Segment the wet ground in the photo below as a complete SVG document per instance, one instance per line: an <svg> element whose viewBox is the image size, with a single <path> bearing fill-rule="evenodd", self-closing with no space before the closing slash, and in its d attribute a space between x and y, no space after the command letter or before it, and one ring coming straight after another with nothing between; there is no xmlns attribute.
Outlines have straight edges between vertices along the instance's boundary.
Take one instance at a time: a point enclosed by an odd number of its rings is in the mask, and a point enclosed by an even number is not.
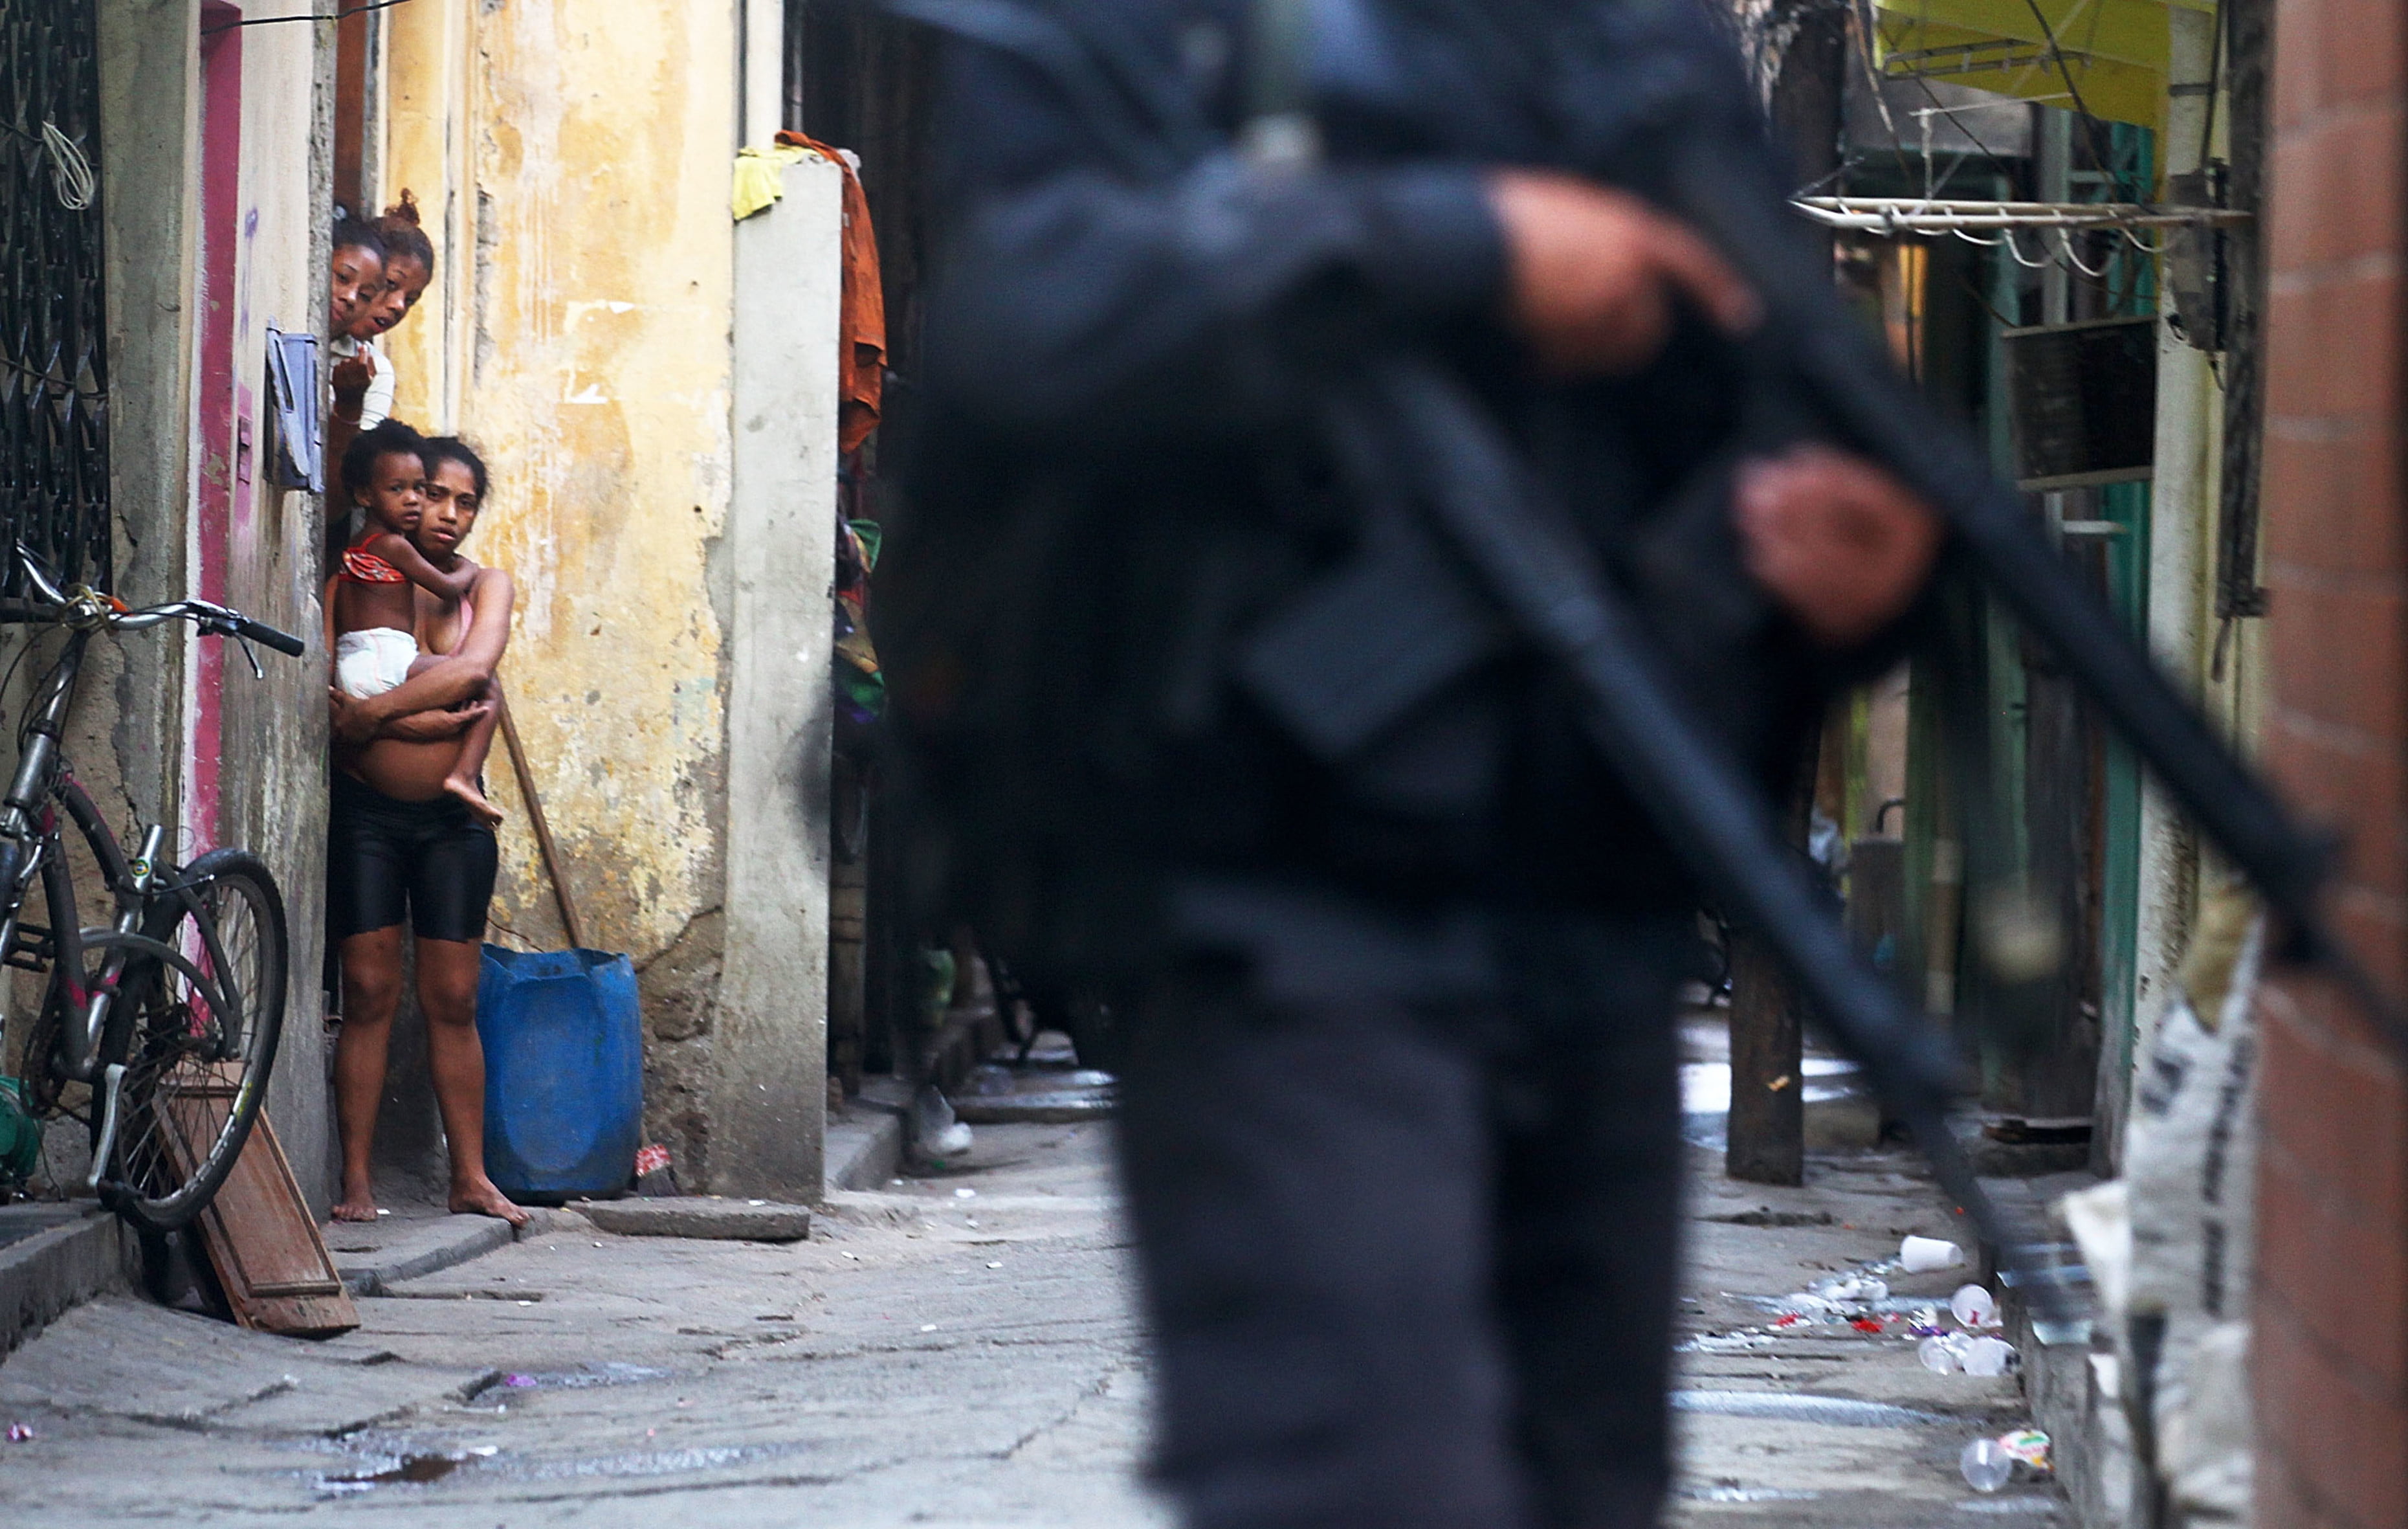
<svg viewBox="0 0 2408 1529"><path fill-rule="evenodd" d="M120 1297L78 1309L0 1366L0 1419L30 1428L32 1439L0 1445L0 1506L81 1526L152 1521L236 1525L316 1521L529 1529L537 1525L1152 1525L1170 1522L1134 1480L1144 1432L1145 1368L1108 1170L1106 1124L983 1124L970 1171L838 1198L806 1242L785 1247L613 1237L565 1218L560 1228L361 1302L362 1330L322 1344L271 1338ZM1693 1147L1695 1212L1680 1323L1678 1526L1828 1525L1834 1529L1915 1529L2061 1522L2048 1489L2020 1484L1989 1497L1967 1490L1955 1465L1964 1443L2023 1421L2015 1381L1926 1371L1912 1329L1962 1280L1959 1273L1885 1274L1886 1299L1831 1297L1842 1282L1893 1257L1904 1233L1953 1234L1952 1219L1903 1153L1816 1154L1806 1190L1770 1190L1722 1181L1717 1153Z"/></svg>

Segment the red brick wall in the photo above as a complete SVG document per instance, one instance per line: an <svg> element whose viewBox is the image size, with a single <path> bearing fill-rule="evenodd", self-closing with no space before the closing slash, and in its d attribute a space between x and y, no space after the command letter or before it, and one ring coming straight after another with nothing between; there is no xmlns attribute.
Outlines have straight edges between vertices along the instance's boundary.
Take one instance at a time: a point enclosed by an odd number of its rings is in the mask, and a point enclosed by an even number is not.
<svg viewBox="0 0 2408 1529"><path fill-rule="evenodd" d="M2408 507L2403 501L2403 252L2408 252L2408 9L2402 0L2277 0L2272 128L2266 527L2273 680L2266 744L2271 764L2301 803L2351 835L2344 888L2336 907L2350 938L2391 991L2408 991ZM2408 1077L2363 1024L2314 983L2294 983L2270 995L2265 1015L2265 1120L2256 1324L2260 1522L2271 1529L2399 1529L2408 1518Z"/></svg>

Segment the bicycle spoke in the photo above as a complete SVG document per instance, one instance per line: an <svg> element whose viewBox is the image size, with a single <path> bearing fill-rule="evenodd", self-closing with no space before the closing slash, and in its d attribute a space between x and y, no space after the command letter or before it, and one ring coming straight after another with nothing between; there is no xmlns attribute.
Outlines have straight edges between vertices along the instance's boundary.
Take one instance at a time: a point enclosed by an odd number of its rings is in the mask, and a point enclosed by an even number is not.
<svg viewBox="0 0 2408 1529"><path fill-rule="evenodd" d="M248 996L266 991L265 973L262 969L264 950L263 911L253 900L248 883L223 881L213 883L201 898L216 927L216 954L195 962L228 994ZM244 1015L231 1034L222 1029L216 1037L218 1060L244 1055L249 1040L250 1016ZM217 968L222 958L224 969Z"/></svg>
<svg viewBox="0 0 2408 1529"><path fill-rule="evenodd" d="M142 1007L137 1052L130 1061L121 1091L120 1179L149 1197L171 1193L187 1176L192 1161L205 1154L216 1132L191 1105L199 1069L191 1006L170 1001L161 985L137 1000Z"/></svg>
<svg viewBox="0 0 2408 1529"><path fill-rule="evenodd" d="M251 1128L280 1030L285 945L280 901L264 866L242 851L219 851L194 863L192 882L159 898L144 945L152 954L136 956L119 995L124 1009L112 1025L125 1060L114 1176L129 1196L120 1208L150 1225L178 1225L204 1206L231 1169Z"/></svg>

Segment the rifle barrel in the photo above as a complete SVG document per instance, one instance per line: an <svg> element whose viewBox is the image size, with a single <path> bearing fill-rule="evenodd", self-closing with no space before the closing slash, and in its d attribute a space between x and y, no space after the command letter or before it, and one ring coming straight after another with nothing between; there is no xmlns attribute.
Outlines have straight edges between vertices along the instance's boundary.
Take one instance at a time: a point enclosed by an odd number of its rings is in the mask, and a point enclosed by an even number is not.
<svg viewBox="0 0 2408 1529"><path fill-rule="evenodd" d="M1704 887L1775 949L1824 1026L1861 1062L1885 1104L1907 1124L1943 1188L2004 1258L2022 1241L1986 1195L1947 1121L1959 1068L1951 1044L1855 952L1799 862L1785 851L1758 790L1728 752L1706 737L1672 683L1659 671L1641 624L1618 596L1576 526L1525 470L1458 382L1429 361L1398 356L1373 368L1369 391L1350 424L1389 436L1403 459L1422 467L1432 520L1515 627L1575 679L1585 698L1591 741ZM2043 1320L2060 1316L2061 1292L2039 1284L2032 1295Z"/></svg>
<svg viewBox="0 0 2408 1529"><path fill-rule="evenodd" d="M2329 840L2300 826L2272 791L2214 733L2098 598L2071 577L2014 492L2000 481L1971 432L1946 418L1904 378L1844 307L1776 200L1698 145L1677 150L1670 209L1710 238L1763 300L1768 320L1746 343L1760 372L1770 372L1823 419L1839 442L1879 461L1942 515L1973 572L2055 656L2169 792L2257 887L2281 920L2295 958L2329 969L2398 1044L2408 1049L2408 1018L2357 966L2325 922L2319 902L2333 859Z"/></svg>

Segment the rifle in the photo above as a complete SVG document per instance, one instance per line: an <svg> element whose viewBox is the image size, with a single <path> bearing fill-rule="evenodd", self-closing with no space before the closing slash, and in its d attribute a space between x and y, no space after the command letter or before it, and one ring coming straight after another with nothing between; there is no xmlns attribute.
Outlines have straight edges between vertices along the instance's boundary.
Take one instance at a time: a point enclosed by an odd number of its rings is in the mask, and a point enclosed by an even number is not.
<svg viewBox="0 0 2408 1529"><path fill-rule="evenodd" d="M1538 651L1578 685L1592 743L1707 893L1775 949L1825 1029L1863 1064L1886 1106L1910 1128L1943 1187L2010 1261L2016 1247L1946 1122L1959 1071L1952 1046L1853 951L1812 877L1784 848L1765 794L1682 685L1682 675L1583 529L1458 378L1426 353L1389 349L1334 377L1322 421L1335 457L1366 509L1365 554L1256 633L1239 658L1240 676L1309 749L1334 767L1511 642ZM1752 144L1732 151L1727 88L1698 72L1671 0L1622 0L1609 7L1614 45L1587 50L1592 89L1567 94L1598 109L1572 117L1572 170L1645 195L1703 234L1757 293L1764 320L1733 346L1753 447L1819 438L1881 464L1945 521L1950 568L1993 591L2060 663L2175 799L2258 887L2282 925L2284 956L2333 975L2395 1042L2408 1047L2408 1022L2332 935L2318 907L2332 846L2296 825L2271 791L2222 744L2091 592L2075 581L1972 437L1929 406L1841 301ZM1130 84L1143 68L1115 68L1111 21L1074 32L1039 9L1001 0L890 0L893 10L1008 51L1055 79L1134 176L1158 172L1214 136ZM1315 137L1298 42L1309 0L1256 0L1245 143L1261 174L1310 174ZM2033 1292L2045 1315L2057 1292L2043 1282Z"/></svg>

